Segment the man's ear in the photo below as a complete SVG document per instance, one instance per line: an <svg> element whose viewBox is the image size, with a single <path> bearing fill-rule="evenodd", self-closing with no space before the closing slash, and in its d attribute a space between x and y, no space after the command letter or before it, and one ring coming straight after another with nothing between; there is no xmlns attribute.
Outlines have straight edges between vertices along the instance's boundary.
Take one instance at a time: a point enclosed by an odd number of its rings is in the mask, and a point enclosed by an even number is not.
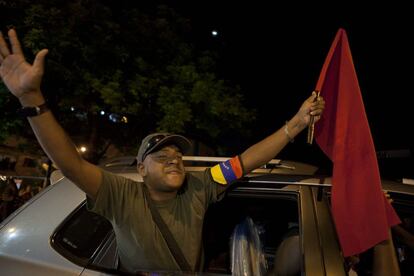
<svg viewBox="0 0 414 276"><path fill-rule="evenodd" d="M139 163L138 165L137 163L137 170L139 174L143 177L146 176L146 172L145 165L143 163Z"/></svg>

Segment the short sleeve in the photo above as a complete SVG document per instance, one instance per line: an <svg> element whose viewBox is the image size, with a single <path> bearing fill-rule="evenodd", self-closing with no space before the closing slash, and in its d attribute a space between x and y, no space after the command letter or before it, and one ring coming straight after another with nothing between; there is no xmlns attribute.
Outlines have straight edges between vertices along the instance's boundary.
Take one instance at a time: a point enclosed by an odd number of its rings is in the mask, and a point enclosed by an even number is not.
<svg viewBox="0 0 414 276"><path fill-rule="evenodd" d="M211 168L206 169L202 174L198 174L198 177L204 184L207 205L221 200L224 196L225 192L231 184L243 176L243 166L240 160L239 156L237 156L228 160L218 164Z"/></svg>
<svg viewBox="0 0 414 276"><path fill-rule="evenodd" d="M88 197L87 202L87 208L91 211L103 216L109 220L119 224L125 220L126 215L125 211L132 207L130 206L126 206L132 202L131 198L142 197L141 188L141 184L124 177L102 170L102 182L97 194L96 200L94 201Z"/></svg>
<svg viewBox="0 0 414 276"><path fill-rule="evenodd" d="M216 165L210 169L211 176L213 180L214 181L222 185L227 185L232 183L243 176L243 167L240 156L235 156L235 157L220 163Z"/></svg>

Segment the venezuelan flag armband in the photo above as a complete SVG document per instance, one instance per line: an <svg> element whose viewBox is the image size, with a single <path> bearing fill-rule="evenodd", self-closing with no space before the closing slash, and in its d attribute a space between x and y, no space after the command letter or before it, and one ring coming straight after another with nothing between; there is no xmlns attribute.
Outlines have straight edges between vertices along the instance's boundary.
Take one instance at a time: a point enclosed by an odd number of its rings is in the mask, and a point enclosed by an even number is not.
<svg viewBox="0 0 414 276"><path fill-rule="evenodd" d="M243 168L242 163L239 156L235 156L235 157L223 162L216 165L210 169L210 172L213 180L218 183L224 185L230 184L243 176Z"/></svg>

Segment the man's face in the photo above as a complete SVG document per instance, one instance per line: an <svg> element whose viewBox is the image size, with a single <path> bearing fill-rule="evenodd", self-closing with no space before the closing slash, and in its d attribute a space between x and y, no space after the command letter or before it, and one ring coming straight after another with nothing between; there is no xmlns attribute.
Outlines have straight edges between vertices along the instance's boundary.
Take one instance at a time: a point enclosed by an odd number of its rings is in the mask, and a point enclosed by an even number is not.
<svg viewBox="0 0 414 276"><path fill-rule="evenodd" d="M177 191L183 184L185 177L185 173L182 158L182 154L178 147L173 145L169 145L162 148L158 151L152 153L147 156L139 170L147 185L158 191L167 192Z"/></svg>

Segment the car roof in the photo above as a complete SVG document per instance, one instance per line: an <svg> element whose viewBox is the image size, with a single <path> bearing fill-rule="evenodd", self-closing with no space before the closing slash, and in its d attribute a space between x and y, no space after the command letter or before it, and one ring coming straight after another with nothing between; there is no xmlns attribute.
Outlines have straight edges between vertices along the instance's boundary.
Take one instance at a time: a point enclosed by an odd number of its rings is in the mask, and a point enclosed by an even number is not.
<svg viewBox="0 0 414 276"><path fill-rule="evenodd" d="M278 159L273 159L269 162L260 168L253 171L242 181L260 183L276 183L293 185L306 186L332 186L332 180L331 176L323 175L316 175L319 167L302 162ZM137 181L143 181L136 172L136 160L135 156L124 156L110 159L102 162L100 166L109 171L120 174L125 174L125 176ZM229 159L232 157L217 157L195 156L183 156L184 164L187 172L201 171L218 163ZM382 179L382 189L387 192L391 191L405 194L414 195L414 185L406 184L399 182L390 180Z"/></svg>
<svg viewBox="0 0 414 276"><path fill-rule="evenodd" d="M315 174L319 167L313 165L301 162L277 159L273 159L260 168L257 169L248 175L277 174L304 175L311 175ZM221 162L224 162L232 157L219 157L197 156L183 156L184 166L188 172L205 170L206 168L211 167ZM120 173L125 172L136 171L136 156L125 156L121 157L111 158L100 163L101 167L107 170Z"/></svg>

